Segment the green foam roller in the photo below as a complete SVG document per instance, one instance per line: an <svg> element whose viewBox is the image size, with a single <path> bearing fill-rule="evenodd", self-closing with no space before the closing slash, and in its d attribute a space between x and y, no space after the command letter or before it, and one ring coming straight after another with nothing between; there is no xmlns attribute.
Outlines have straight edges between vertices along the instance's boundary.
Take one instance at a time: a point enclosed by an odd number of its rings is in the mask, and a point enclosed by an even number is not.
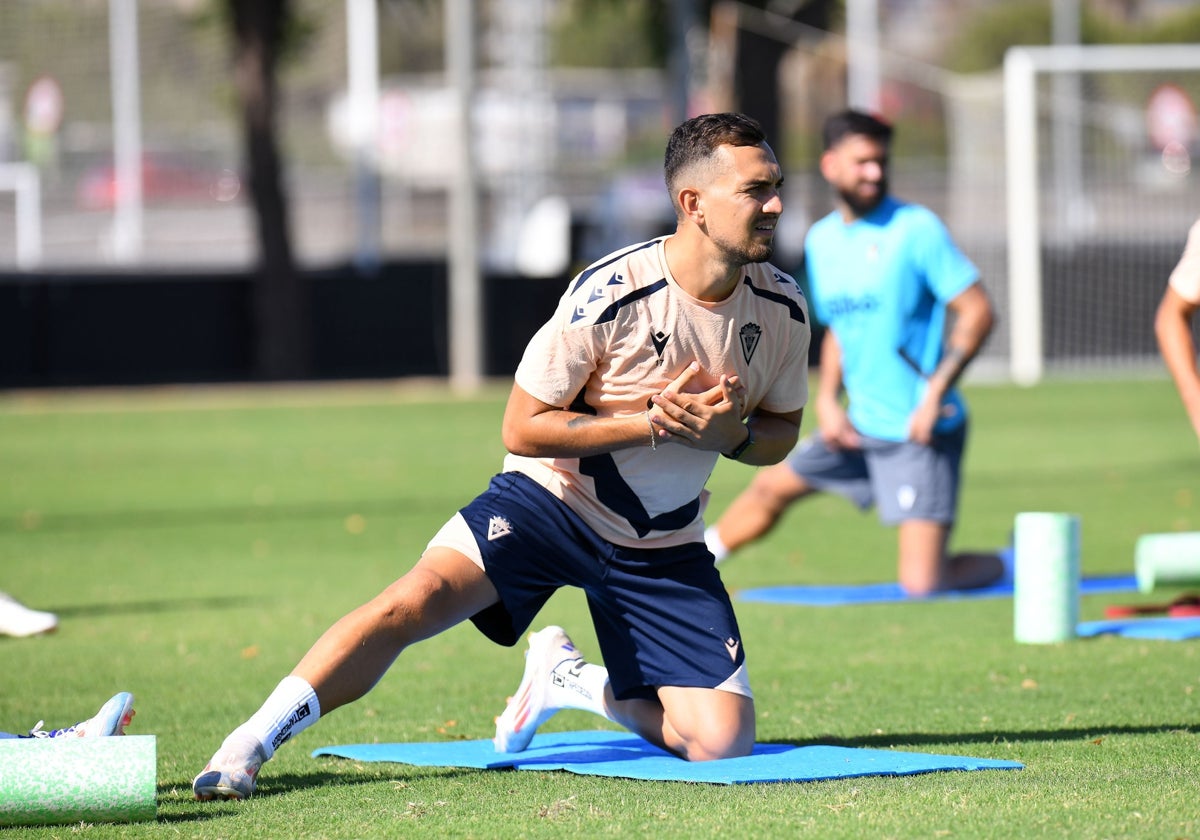
<svg viewBox="0 0 1200 840"><path fill-rule="evenodd" d="M65 737L50 739L0 739L0 826L144 821L156 818L156 741L154 736L116 736L112 737Z"/></svg>
<svg viewBox="0 0 1200 840"><path fill-rule="evenodd" d="M1139 591L1144 593L1153 591L1156 586L1200 584L1200 532L1178 532L1171 533L1145 534L1138 539L1135 549L1135 572Z"/></svg>

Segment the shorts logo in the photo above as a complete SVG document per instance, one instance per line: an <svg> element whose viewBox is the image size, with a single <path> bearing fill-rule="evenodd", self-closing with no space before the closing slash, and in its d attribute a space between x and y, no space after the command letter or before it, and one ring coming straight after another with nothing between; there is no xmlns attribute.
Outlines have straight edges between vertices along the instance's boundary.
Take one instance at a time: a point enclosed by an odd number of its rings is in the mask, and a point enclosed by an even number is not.
<svg viewBox="0 0 1200 840"><path fill-rule="evenodd" d="M901 509L906 511L911 510L916 500L916 490L910 485L902 485L897 492L897 501Z"/></svg>
<svg viewBox="0 0 1200 840"><path fill-rule="evenodd" d="M512 530L509 522L501 516L494 516L489 520L487 537L488 541L493 541L510 534Z"/></svg>
<svg viewBox="0 0 1200 840"><path fill-rule="evenodd" d="M762 334L762 330L757 324L751 323L747 323L740 328L739 333L739 339L744 358L748 365L754 354Z"/></svg>
<svg viewBox="0 0 1200 840"><path fill-rule="evenodd" d="M736 662L737 657L740 646L740 641L731 637L730 637L725 640L725 645L732 661Z"/></svg>

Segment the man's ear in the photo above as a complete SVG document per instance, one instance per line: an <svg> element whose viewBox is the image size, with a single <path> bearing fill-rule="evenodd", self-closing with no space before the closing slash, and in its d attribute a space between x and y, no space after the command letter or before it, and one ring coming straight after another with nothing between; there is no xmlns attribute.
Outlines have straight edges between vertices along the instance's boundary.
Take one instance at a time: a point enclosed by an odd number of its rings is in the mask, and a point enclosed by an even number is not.
<svg viewBox="0 0 1200 840"><path fill-rule="evenodd" d="M685 188L680 191L678 197L679 205L684 216L696 224L702 224L704 220L704 213L700 193L693 188Z"/></svg>
<svg viewBox="0 0 1200 840"><path fill-rule="evenodd" d="M827 181L832 180L835 173L836 161L835 156L831 150L826 150L821 156L819 160L819 169L821 174Z"/></svg>

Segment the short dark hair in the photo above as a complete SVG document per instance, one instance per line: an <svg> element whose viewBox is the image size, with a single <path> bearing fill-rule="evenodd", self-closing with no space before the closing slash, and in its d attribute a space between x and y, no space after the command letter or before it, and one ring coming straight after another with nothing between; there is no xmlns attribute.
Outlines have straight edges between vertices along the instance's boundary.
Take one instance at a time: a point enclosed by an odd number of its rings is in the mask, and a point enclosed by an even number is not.
<svg viewBox="0 0 1200 840"><path fill-rule="evenodd" d="M829 116L824 123L822 134L824 149L828 150L839 144L846 136L861 135L890 144L894 129L891 125L873 114L853 109L848 109Z"/></svg>
<svg viewBox="0 0 1200 840"><path fill-rule="evenodd" d="M664 163L664 178L673 203L677 191L675 187L676 177L684 170L711 157L720 146L755 146L766 142L766 136L760 124L752 118L740 113L717 113L698 116L684 122L675 128L667 144Z"/></svg>

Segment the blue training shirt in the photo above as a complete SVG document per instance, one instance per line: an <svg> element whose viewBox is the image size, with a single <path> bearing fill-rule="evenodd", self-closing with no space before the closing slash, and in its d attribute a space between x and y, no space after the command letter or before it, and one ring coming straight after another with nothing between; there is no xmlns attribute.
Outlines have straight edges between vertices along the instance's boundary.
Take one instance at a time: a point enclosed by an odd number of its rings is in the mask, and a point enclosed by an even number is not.
<svg viewBox="0 0 1200 840"><path fill-rule="evenodd" d="M909 419L925 391L925 377L942 359L946 304L978 279L978 269L957 247L939 218L924 206L906 203L889 196L870 215L847 224L836 211L814 223L805 239L805 259L814 314L835 333L841 350L844 386L849 398L849 419L860 433L887 440L907 440ZM950 390L943 403L952 406L951 413L940 420L935 431L948 433L966 420L966 405L957 389Z"/></svg>

